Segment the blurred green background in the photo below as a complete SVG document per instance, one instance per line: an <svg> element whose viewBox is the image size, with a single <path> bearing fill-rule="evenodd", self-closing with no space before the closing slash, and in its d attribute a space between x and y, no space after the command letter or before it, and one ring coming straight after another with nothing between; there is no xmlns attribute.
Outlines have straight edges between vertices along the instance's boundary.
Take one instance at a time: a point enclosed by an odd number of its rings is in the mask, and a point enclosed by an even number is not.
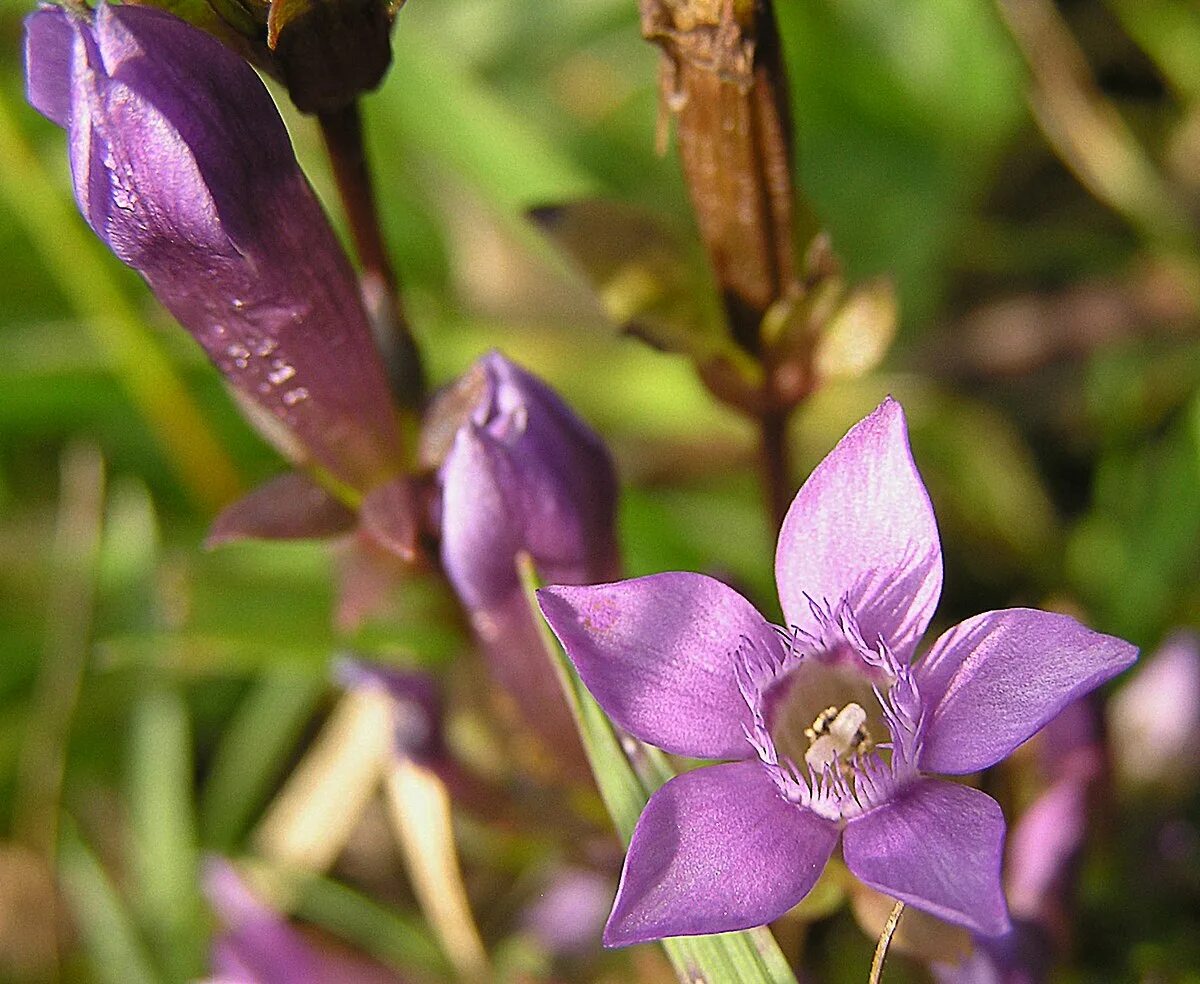
<svg viewBox="0 0 1200 984"><path fill-rule="evenodd" d="M800 188L830 232L853 280L889 273L901 296L899 338L878 371L822 390L796 417L796 486L840 435L890 391L905 404L946 549L946 593L934 629L990 607L1052 604L1151 650L1172 627L1200 624L1200 8L1189 0L1077 0L1057 5L1069 40L1043 36L1035 75L995 6L981 0L780 0L778 8L792 88ZM0 980L40 980L49 933L59 932L64 980L180 981L203 975L210 923L196 884L202 851L236 853L333 703L329 658L347 648L398 663L449 668L470 650L438 586L417 581L354 633L338 632L333 615L336 552L325 545L240 545L206 554L200 542L218 507L283 465L247 428L201 353L84 226L70 199L63 135L23 103L20 52L23 2L1 0L0 27ZM760 507L750 427L708 397L684 362L612 333L585 285L522 218L529 207L597 193L664 211L691 228L675 153L655 156L657 52L641 41L633 0L411 0L396 19L394 69L365 107L387 234L433 379L444 383L493 346L544 375L613 446L623 480L622 541L629 573L691 568L724 575L771 611L773 533ZM1059 973L1066 981L1200 981L1200 804L1195 791L1123 793L1085 859L1074 946ZM446 969L390 856L391 895L346 871L305 900L304 917L388 963L436 978ZM485 935L514 977L545 967L516 937L522 879L562 851L548 832L468 826L460 839L469 888ZM862 980L873 944L844 909L809 930L809 955L821 980ZM314 124L284 108L301 159L337 223L338 208ZM35 918L47 890L38 848L55 842L68 922L59 929ZM1165 822L1184 824L1188 849L1166 877L1148 875L1147 850ZM618 954L563 979L633 979L632 963ZM917 963L896 958L895 979L923 980Z"/></svg>

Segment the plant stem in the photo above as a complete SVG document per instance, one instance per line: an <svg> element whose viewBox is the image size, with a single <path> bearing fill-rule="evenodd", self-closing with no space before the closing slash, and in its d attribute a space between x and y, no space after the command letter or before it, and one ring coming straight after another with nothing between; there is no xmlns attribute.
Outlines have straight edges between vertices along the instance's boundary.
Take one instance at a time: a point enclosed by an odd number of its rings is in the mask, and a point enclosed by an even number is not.
<svg viewBox="0 0 1200 984"><path fill-rule="evenodd" d="M760 463L763 487L768 512L776 532L781 526L788 509L793 491L791 485L790 453L787 438L788 425L790 414L789 410L768 408L763 411L758 418L760 435Z"/></svg>
<svg viewBox="0 0 1200 984"><path fill-rule="evenodd" d="M319 113L318 119L361 268L362 291L393 388L403 406L418 409L423 401L425 382L420 356L402 307L397 276L385 244L365 145L362 120L357 101L352 101L340 108Z"/></svg>
<svg viewBox="0 0 1200 984"><path fill-rule="evenodd" d="M903 902L898 901L889 915L879 939L872 962L868 980L868 984L879 984L885 959L900 918L905 907Z"/></svg>

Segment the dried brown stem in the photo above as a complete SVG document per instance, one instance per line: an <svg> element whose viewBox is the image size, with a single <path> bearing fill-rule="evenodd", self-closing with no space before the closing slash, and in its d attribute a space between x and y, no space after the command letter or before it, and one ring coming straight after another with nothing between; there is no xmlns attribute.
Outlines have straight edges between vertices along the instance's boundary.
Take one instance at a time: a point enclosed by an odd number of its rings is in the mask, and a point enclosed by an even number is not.
<svg viewBox="0 0 1200 984"><path fill-rule="evenodd" d="M786 82L770 0L641 0L643 35L662 48L661 83L663 109L677 118L680 155L695 213L725 304L733 337L747 351L760 354L760 321L769 307L792 289L796 275L792 150Z"/></svg>
<svg viewBox="0 0 1200 984"><path fill-rule="evenodd" d="M904 909L904 903L898 901L889 915L877 944L870 970L868 984L879 984L887 953Z"/></svg>

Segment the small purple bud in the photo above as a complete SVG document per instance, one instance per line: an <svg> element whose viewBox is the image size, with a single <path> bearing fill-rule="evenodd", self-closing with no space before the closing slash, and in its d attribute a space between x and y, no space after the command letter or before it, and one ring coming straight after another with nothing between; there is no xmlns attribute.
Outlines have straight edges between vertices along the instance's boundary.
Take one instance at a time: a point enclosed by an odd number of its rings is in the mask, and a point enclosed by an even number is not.
<svg viewBox="0 0 1200 984"><path fill-rule="evenodd" d="M363 492L398 469L399 439L383 370L351 267L296 160L285 127L267 91L250 66L209 35L164 12L146 8L100 4L92 18L49 7L26 18L27 92L33 106L67 131L75 196L87 223L122 261L141 273L159 299L200 344L243 399L282 423L312 461L346 484Z"/></svg>
<svg viewBox="0 0 1200 984"><path fill-rule="evenodd" d="M557 956L577 956L593 952L610 908L615 885L611 879L595 871L583 868L563 868L550 879L537 899L526 908L522 920L525 929L534 936L546 951Z"/></svg>
<svg viewBox="0 0 1200 984"><path fill-rule="evenodd" d="M1148 658L1138 673L1114 695L1109 706L1109 727L1117 778L1126 786L1154 785L1185 791L1200 773L1200 639L1192 632L1180 631L1168 638L1155 654Z"/></svg>
<svg viewBox="0 0 1200 984"><path fill-rule="evenodd" d="M577 748L576 732L523 594L516 565L519 552L530 554L542 579L552 583L583 584L612 579L618 568L615 520L617 485L612 459L599 437L579 419L547 385L495 352L481 358L464 378L434 408L428 430L447 437L448 450L440 466L442 559L448 577L470 614L495 678L514 700L526 721L548 739Z"/></svg>

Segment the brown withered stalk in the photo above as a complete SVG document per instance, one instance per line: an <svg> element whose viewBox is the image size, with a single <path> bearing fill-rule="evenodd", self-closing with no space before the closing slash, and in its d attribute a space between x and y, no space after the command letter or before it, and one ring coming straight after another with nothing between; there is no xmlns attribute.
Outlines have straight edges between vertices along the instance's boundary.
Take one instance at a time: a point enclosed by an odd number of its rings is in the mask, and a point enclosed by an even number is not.
<svg viewBox="0 0 1200 984"><path fill-rule="evenodd" d="M809 373L779 370L761 332L763 317L775 303L799 293L790 121L786 81L771 0L640 0L643 35L662 49L660 80L663 120L675 117L682 166L700 230L719 288L733 339L762 364L764 382L757 408L764 484L772 517L781 522L792 491L786 431L791 409L807 392Z"/></svg>

